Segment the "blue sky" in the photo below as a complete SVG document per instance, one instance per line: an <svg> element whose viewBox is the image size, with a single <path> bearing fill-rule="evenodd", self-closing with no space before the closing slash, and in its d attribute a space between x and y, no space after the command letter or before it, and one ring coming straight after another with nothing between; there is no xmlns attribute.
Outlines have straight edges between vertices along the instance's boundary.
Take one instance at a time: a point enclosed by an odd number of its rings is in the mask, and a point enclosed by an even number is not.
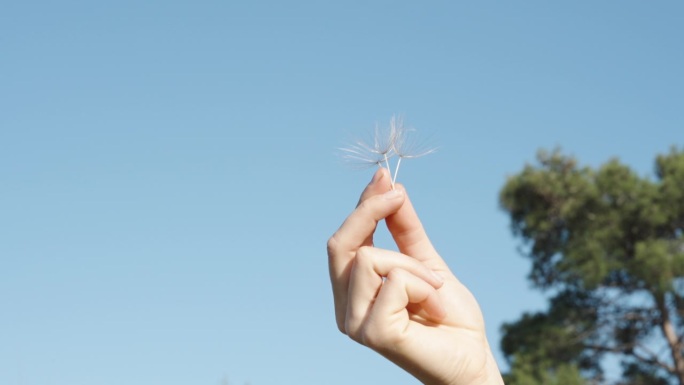
<svg viewBox="0 0 684 385"><path fill-rule="evenodd" d="M651 172L654 156L684 142L684 7L680 2L580 1L563 4L544 2L291 2L149 1L6 2L0 15L0 336L0 384L217 384L226 377L232 385L416 383L407 374L335 331L324 244L351 209L373 171L353 171L339 162L335 149L398 113L440 147L438 153L404 164L398 180L405 184L436 247L482 303L492 346L498 346L500 324L545 305L542 294L530 290L526 278L529 262L519 255L496 197L506 178L533 160L537 149L559 147L591 167L617 156L644 176ZM378 243L390 247L386 234Z"/></svg>

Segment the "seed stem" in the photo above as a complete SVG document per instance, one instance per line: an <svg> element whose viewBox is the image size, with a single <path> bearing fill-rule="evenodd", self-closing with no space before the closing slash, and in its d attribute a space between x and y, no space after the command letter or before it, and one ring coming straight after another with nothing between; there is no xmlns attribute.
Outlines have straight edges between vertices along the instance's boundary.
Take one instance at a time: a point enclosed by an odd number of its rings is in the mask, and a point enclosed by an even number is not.
<svg viewBox="0 0 684 385"><path fill-rule="evenodd" d="M398 159L395 170L394 175L392 181L392 188L394 188L394 187L398 173L401 162L401 161L403 157L399 156Z"/></svg>
<svg viewBox="0 0 684 385"><path fill-rule="evenodd" d="M390 175L391 177L392 175L392 174L390 166L389 159L386 152L385 152L384 157L387 169ZM394 190L394 179L391 179L391 189ZM396 179L396 175L395 173L395 177Z"/></svg>

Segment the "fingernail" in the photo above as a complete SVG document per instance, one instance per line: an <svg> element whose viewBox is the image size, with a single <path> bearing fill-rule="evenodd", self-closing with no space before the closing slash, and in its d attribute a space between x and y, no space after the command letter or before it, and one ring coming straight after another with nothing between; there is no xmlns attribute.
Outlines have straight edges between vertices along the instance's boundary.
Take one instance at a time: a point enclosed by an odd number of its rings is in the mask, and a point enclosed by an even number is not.
<svg viewBox="0 0 684 385"><path fill-rule="evenodd" d="M369 185L371 185L375 183L381 179L384 175L384 173L380 171L383 171L381 170L379 168L373 176L372 179L369 183Z"/></svg>
<svg viewBox="0 0 684 385"><path fill-rule="evenodd" d="M398 189L393 189L383 194L383 199L388 200L392 200L397 199L403 196L403 191Z"/></svg>

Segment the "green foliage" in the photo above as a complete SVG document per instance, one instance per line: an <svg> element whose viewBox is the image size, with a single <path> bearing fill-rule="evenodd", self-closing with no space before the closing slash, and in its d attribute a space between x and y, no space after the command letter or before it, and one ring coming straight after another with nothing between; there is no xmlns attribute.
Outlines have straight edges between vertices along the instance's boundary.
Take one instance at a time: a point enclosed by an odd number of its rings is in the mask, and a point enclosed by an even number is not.
<svg viewBox="0 0 684 385"><path fill-rule="evenodd" d="M650 367L636 362L632 362L623 364L623 371L625 379L616 385L669 385L670 383L667 378L665 378L660 375Z"/></svg>
<svg viewBox="0 0 684 385"><path fill-rule="evenodd" d="M543 371L539 371L537 367L533 365L533 361L518 356L516 360L519 364L514 367L512 371L504 376L504 380L507 385L589 385L589 382L583 378L579 370L576 366L569 364L559 364L554 369L550 369Z"/></svg>
<svg viewBox="0 0 684 385"><path fill-rule="evenodd" d="M512 364L515 369L522 369L521 373L544 383L549 382L548 376L561 368L558 364L568 365L576 369L599 375L601 371L597 355L584 349L585 344L595 327L598 320L598 315L596 311L598 304L596 299L587 296L585 292L567 291L560 293L551 299L549 311L531 314L526 312L518 322L502 326L504 337L501 343L502 350Z"/></svg>
<svg viewBox="0 0 684 385"><path fill-rule="evenodd" d="M524 315L520 320L503 326L502 350L511 364L508 382L521 384L552 383L563 374L567 384L582 383L568 378L583 378L596 384L602 380L601 360L607 354L618 357L623 365L623 384L669 384L675 379L684 385L684 360L682 352L684 335L684 157L684 151L674 147L668 154L657 156L655 180L639 176L617 160L612 160L597 169L578 167L576 160L557 151L538 153L538 165L527 165L520 173L509 178L500 195L501 206L510 216L513 233L522 239L525 253L533 262L529 278L537 288L556 292L546 312Z"/></svg>

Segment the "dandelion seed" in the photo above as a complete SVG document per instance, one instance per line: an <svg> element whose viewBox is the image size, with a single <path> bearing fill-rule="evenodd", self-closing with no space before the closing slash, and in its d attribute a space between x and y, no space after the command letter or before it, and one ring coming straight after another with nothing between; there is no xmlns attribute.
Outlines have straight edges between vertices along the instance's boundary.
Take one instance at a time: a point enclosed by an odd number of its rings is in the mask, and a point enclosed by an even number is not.
<svg viewBox="0 0 684 385"><path fill-rule="evenodd" d="M385 128L376 125L374 135L371 143L364 141L357 141L353 144L347 147L338 149L343 152L343 159L362 166L369 167L375 165L383 168L383 162L389 172L391 177L391 185L393 190L395 184L401 162L404 158L408 159L424 156L436 151L436 149L425 146L423 142L418 141L413 134L416 130L406 128L403 124L402 118L393 116L390 120L389 127ZM391 168L390 159L396 155L398 158L393 175Z"/></svg>
<svg viewBox="0 0 684 385"><path fill-rule="evenodd" d="M424 142L416 138L415 134L416 130L414 129L405 127L401 118L392 117L390 124L392 126L395 133L395 138L393 142L393 152L398 158L394 175L392 179L392 186L395 184L399 169L402 159L412 159L428 155L436 151L436 148L427 146Z"/></svg>
<svg viewBox="0 0 684 385"><path fill-rule="evenodd" d="M386 129L376 125L373 138L369 141L358 140L350 146L338 149L343 153L342 158L361 167L366 167L375 165L382 166L383 162L389 170L389 159L394 156L393 150L395 133L392 129Z"/></svg>

